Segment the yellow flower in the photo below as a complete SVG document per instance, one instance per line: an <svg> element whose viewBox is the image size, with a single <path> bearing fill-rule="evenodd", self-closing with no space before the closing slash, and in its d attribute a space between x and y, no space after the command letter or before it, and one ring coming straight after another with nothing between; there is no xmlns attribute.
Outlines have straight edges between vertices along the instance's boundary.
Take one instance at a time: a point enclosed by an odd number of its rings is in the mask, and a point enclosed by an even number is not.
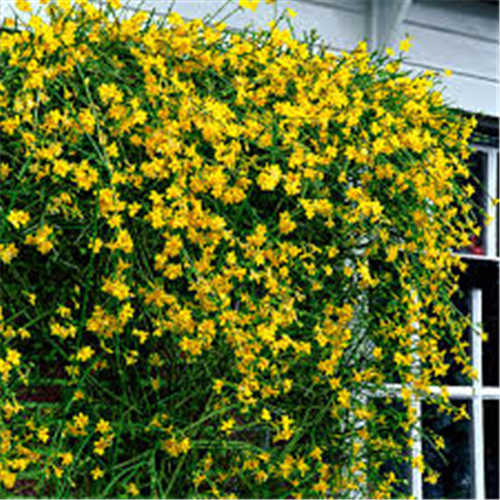
<svg viewBox="0 0 500 500"><path fill-rule="evenodd" d="M267 422L271 421L272 417L270 412L265 407L262 411L261 415L261 419Z"/></svg>
<svg viewBox="0 0 500 500"><path fill-rule="evenodd" d="M13 366L19 366L20 364L21 356L20 354L17 350L9 348L8 347L7 352L6 361L12 365Z"/></svg>
<svg viewBox="0 0 500 500"><path fill-rule="evenodd" d="M76 358L78 361L85 362L92 358L95 353L94 349L92 347L88 346L83 346L78 352Z"/></svg>
<svg viewBox="0 0 500 500"><path fill-rule="evenodd" d="M401 41L399 46L401 52L407 53L412 46L412 44L410 41L411 38L410 37L406 37L405 39Z"/></svg>
<svg viewBox="0 0 500 500"><path fill-rule="evenodd" d="M288 415L283 415L280 422L282 428L280 432L273 438L273 443L281 440L285 441L289 441L292 437L295 431L293 426L294 420L287 416Z"/></svg>
<svg viewBox="0 0 500 500"><path fill-rule="evenodd" d="M344 408L349 408L350 406L350 393L347 389L343 389L339 392L338 397L338 401L340 405Z"/></svg>
<svg viewBox="0 0 500 500"><path fill-rule="evenodd" d="M441 436L437 436L435 439L435 445L438 450L444 450L445 448L445 442L443 437Z"/></svg>
<svg viewBox="0 0 500 500"><path fill-rule="evenodd" d="M116 10L121 8L122 5L121 0L108 0L108 5L112 8Z"/></svg>
<svg viewBox="0 0 500 500"><path fill-rule="evenodd" d="M71 452L67 452L65 453L61 453L60 456L62 465L66 466L70 465L73 461L73 455Z"/></svg>
<svg viewBox="0 0 500 500"><path fill-rule="evenodd" d="M120 280L114 281L109 280L111 279L105 279L104 284L102 287L103 291L115 297L121 301L123 301L130 297L131 293L130 287L121 281Z"/></svg>
<svg viewBox="0 0 500 500"><path fill-rule="evenodd" d="M309 456L315 460L321 460L321 458L323 454L323 450L318 446L317 445L315 449L309 453Z"/></svg>
<svg viewBox="0 0 500 500"><path fill-rule="evenodd" d="M12 168L6 163L1 163L0 166L0 180L6 180L9 176L12 171Z"/></svg>
<svg viewBox="0 0 500 500"><path fill-rule="evenodd" d="M80 412L79 414L73 417L74 422L76 427L82 430L87 426L89 421L89 417L86 415Z"/></svg>
<svg viewBox="0 0 500 500"><path fill-rule="evenodd" d="M101 250L103 246L103 242L102 239L98 238L96 238L95 241L90 241L88 246L89 250L90 248L94 254L98 254Z"/></svg>
<svg viewBox="0 0 500 500"><path fill-rule="evenodd" d="M32 12L32 7L29 1L25 0L16 0L16 7L19 11L28 13Z"/></svg>
<svg viewBox="0 0 500 500"><path fill-rule="evenodd" d="M118 146L115 144L117 143L113 143L108 146L105 147L106 152L109 158L117 158L119 157L119 153Z"/></svg>
<svg viewBox="0 0 500 500"><path fill-rule="evenodd" d="M280 214L279 228L281 233L286 234L288 234L294 231L297 226L297 224L293 221L289 212L285 211Z"/></svg>
<svg viewBox="0 0 500 500"><path fill-rule="evenodd" d="M110 440L109 438L113 436L104 437L104 436L98 439L94 444L94 453L95 453L100 456L104 455L106 449L111 445Z"/></svg>
<svg viewBox="0 0 500 500"><path fill-rule="evenodd" d="M128 484L126 488L127 493L128 493L132 496L137 497L135 496L139 496L140 492L135 483L132 482Z"/></svg>
<svg viewBox="0 0 500 500"><path fill-rule="evenodd" d="M43 443L47 443L47 442L49 439L49 431L47 427L43 427L38 430L37 435L38 439Z"/></svg>
<svg viewBox="0 0 500 500"><path fill-rule="evenodd" d="M66 12L67 11L71 8L71 0L58 0L57 2L59 7L64 11Z"/></svg>
<svg viewBox="0 0 500 500"><path fill-rule="evenodd" d="M461 405L453 419L454 423L455 421L464 420L470 420L471 418L468 412L467 413L467 409L466 405Z"/></svg>
<svg viewBox="0 0 500 500"><path fill-rule="evenodd" d="M236 422L235 421L233 418L229 418L229 419L222 423L221 427L221 431L225 432L227 435L231 434Z"/></svg>
<svg viewBox="0 0 500 500"><path fill-rule="evenodd" d="M250 11L255 12L260 2L260 0L239 0L239 4L241 8L252 10Z"/></svg>
<svg viewBox="0 0 500 500"><path fill-rule="evenodd" d="M51 251L53 247L53 243L48 238L53 234L53 230L49 225L44 225L36 231L34 235L32 234L27 235L25 242L28 245L33 245L37 246L39 253L46 254Z"/></svg>
<svg viewBox="0 0 500 500"><path fill-rule="evenodd" d="M32 293L27 293L28 301L30 304L34 306L36 303L36 294Z"/></svg>
<svg viewBox="0 0 500 500"><path fill-rule="evenodd" d="M421 473L423 473L424 469L424 459L422 455L418 455L413 458L411 464L412 462L412 468L416 469Z"/></svg>
<svg viewBox="0 0 500 500"><path fill-rule="evenodd" d="M24 226L28 223L30 219L30 214L22 210L12 210L9 214L7 218L8 221L17 229L18 229L22 226Z"/></svg>
<svg viewBox="0 0 500 500"><path fill-rule="evenodd" d="M224 386L224 382L222 380L218 379L214 380L213 389L214 390L216 394L220 394Z"/></svg>
<svg viewBox="0 0 500 500"><path fill-rule="evenodd" d="M439 474L435 472L431 472L426 476L424 480L428 483L433 485L437 484L439 478Z"/></svg>
<svg viewBox="0 0 500 500"><path fill-rule="evenodd" d="M105 419L100 419L96 426L96 431L102 434L105 434L111 431L111 427L108 421L104 420Z"/></svg>
<svg viewBox="0 0 500 500"><path fill-rule="evenodd" d="M289 17L294 18L297 16L297 12L291 9L292 8L287 8L287 12L289 16Z"/></svg>
<svg viewBox="0 0 500 500"><path fill-rule="evenodd" d="M103 477L104 475L104 473L100 467L95 467L91 472L92 479L95 481Z"/></svg>
<svg viewBox="0 0 500 500"><path fill-rule="evenodd" d="M8 264L15 258L19 255L19 251L17 248L14 243L11 243L7 245L3 244L0 244L0 259L3 263Z"/></svg>
<svg viewBox="0 0 500 500"><path fill-rule="evenodd" d="M132 366L136 364L138 359L139 354L137 350L130 350L128 354L125 355L126 364L129 366Z"/></svg>
<svg viewBox="0 0 500 500"><path fill-rule="evenodd" d="M93 114L91 110L87 108L79 112L78 117L81 124L85 132L89 133L87 134L92 134L94 130L96 123L96 121Z"/></svg>
<svg viewBox="0 0 500 500"><path fill-rule="evenodd" d="M281 168L277 165L273 165L269 166L266 166L262 172L258 175L257 179L257 183L263 191L273 191L279 183L282 175Z"/></svg>
<svg viewBox="0 0 500 500"><path fill-rule="evenodd" d="M294 464L294 459L291 455L287 455L284 460L279 466L281 470L282 477L286 479L292 473Z"/></svg>
<svg viewBox="0 0 500 500"><path fill-rule="evenodd" d="M76 392L75 390L74 396L73 396L76 401L81 401L85 399L85 396L83 392L84 391L78 390Z"/></svg>

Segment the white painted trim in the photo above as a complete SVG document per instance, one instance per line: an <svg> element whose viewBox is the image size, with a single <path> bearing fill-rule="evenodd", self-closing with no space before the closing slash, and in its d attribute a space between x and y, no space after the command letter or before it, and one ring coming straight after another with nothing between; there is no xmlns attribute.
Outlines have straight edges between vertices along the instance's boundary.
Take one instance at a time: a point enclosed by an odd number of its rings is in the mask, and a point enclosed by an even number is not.
<svg viewBox="0 0 500 500"><path fill-rule="evenodd" d="M412 399L411 404L416 414L417 422L411 429L412 447L411 452L412 460L417 458L423 455L422 436L422 401L416 396L412 394ZM419 334L420 326L418 321L415 321L412 326L414 327L414 331L412 335L413 360L412 369L414 375L418 376L421 369L421 364L420 359L417 353L419 341ZM411 479L411 487L412 497L418 500L423 499L423 482L422 473L418 468L412 466ZM414 301L416 305L419 300L418 293L415 293Z"/></svg>
<svg viewBox="0 0 500 500"><path fill-rule="evenodd" d="M482 255L477 255L458 252L452 252L453 255L456 255L463 259L468 259L472 260L488 262L495 263L499 263L500 261L500 257L496 256Z"/></svg>
<svg viewBox="0 0 500 500"><path fill-rule="evenodd" d="M474 394L479 393L482 387L482 339L481 335L482 327L482 289L476 288L472 288L472 305L471 316L473 332L472 333L472 364L477 373L477 376L473 382Z"/></svg>
<svg viewBox="0 0 500 500"><path fill-rule="evenodd" d="M472 399L473 395L474 395L474 391L472 386L446 386L450 399ZM440 394L443 392L441 388L437 386L432 386L431 390L433 394Z"/></svg>
<svg viewBox="0 0 500 500"><path fill-rule="evenodd" d="M486 254L489 256L494 256L498 257L497 236L497 228L498 220L495 219L496 208L490 200L488 200L487 214L493 220L486 229ZM488 157L487 180L487 192L490 198L498 198L498 171L497 158L498 150L489 147Z"/></svg>
<svg viewBox="0 0 500 500"><path fill-rule="evenodd" d="M485 498L485 486L484 441L484 430L483 426L484 422L483 415L483 402L480 396L475 396L473 400L472 407L473 440L473 452L474 450L473 461L475 499L482 500Z"/></svg>
<svg viewBox="0 0 500 500"><path fill-rule="evenodd" d="M499 262L500 258L497 247L497 227L498 221L495 216L496 212L496 208L491 202L491 198L498 198L498 161L497 163L498 148L487 146L472 144L473 148L477 151L484 152L487 156L486 180L484 188L486 193L486 203L485 212L493 219L489 226L485 226L485 256L474 256L487 260Z"/></svg>
<svg viewBox="0 0 500 500"><path fill-rule="evenodd" d="M381 49L391 46L396 36L401 30L402 25L405 20L407 13L413 0L367 0L367 33L369 34L370 50Z"/></svg>
<svg viewBox="0 0 500 500"><path fill-rule="evenodd" d="M484 387L475 389L471 386L429 386L428 391L429 395L438 395L443 393L443 390L446 390L450 399L457 399L461 400L466 399L472 400L475 395L479 395L483 400L495 400L500 399L500 387ZM401 397L402 384L385 384L385 388L372 391L365 390L361 393L366 397L372 397L377 398L392 397L397 398Z"/></svg>
<svg viewBox="0 0 500 500"><path fill-rule="evenodd" d="M396 36L400 31L409 9L412 3L412 0L371 0L377 5L373 13L376 17L377 30L376 44L378 48L384 48L392 45Z"/></svg>
<svg viewBox="0 0 500 500"><path fill-rule="evenodd" d="M482 339L481 335L482 325L482 290L475 287L472 291L472 310L471 312L473 329L472 336L472 356L473 366L477 373L477 376L473 382L473 386L474 392L472 406L473 445L474 457L473 462L475 498L481 500L485 499L485 481L484 458L484 439L483 416L483 401L481 396L482 388Z"/></svg>
<svg viewBox="0 0 500 500"><path fill-rule="evenodd" d="M411 433L412 441L412 446L411 455L413 459L423 455L423 449L421 436L422 428L422 404L420 400L414 397L412 401L412 406L415 410L417 418L418 424L412 427ZM412 467L411 480L411 485L412 497L418 500L423 499L423 487L422 474L417 467Z"/></svg>
<svg viewBox="0 0 500 500"><path fill-rule="evenodd" d="M500 388L498 387L483 387L480 392L481 398L484 400L500 400Z"/></svg>

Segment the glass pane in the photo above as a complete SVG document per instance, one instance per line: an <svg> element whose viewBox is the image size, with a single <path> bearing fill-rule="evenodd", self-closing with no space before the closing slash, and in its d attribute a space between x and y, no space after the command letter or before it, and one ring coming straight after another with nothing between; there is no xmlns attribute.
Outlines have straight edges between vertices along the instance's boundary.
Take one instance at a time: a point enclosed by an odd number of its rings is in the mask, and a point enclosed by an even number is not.
<svg viewBox="0 0 500 500"><path fill-rule="evenodd" d="M486 498L491 499L499 499L499 401L484 401L484 425L485 449L484 449L486 493Z"/></svg>
<svg viewBox="0 0 500 500"><path fill-rule="evenodd" d="M435 485L424 480L424 498L432 499L437 498L473 498L473 486L472 453L473 448L471 420L465 420L453 421L453 417L445 413L439 413L436 407L423 404L424 443L423 448L425 462L440 475ZM442 451L434 445L431 437L433 433L444 438L445 447ZM470 416L471 414L471 401L457 401L456 405L465 405Z"/></svg>
<svg viewBox="0 0 500 500"><path fill-rule="evenodd" d="M498 267L496 273L492 273L491 278L491 283L487 283L483 291L483 328L487 335L487 339L482 343L483 359L483 385L488 386L499 386L499 280Z"/></svg>
<svg viewBox="0 0 500 500"><path fill-rule="evenodd" d="M459 365L456 361L453 353L447 352L445 358L445 362L449 367L447 374L436 381L438 385L458 385L463 386L472 384L472 380L463 373L463 365ZM471 291L467 286L454 294L453 299L454 304L460 312L464 315L470 316L472 308L472 296ZM469 327L463 336L462 340L466 343L465 348L466 353L470 358L472 350L471 347L472 343L471 330ZM442 348L446 347L445 341L441 339L440 344Z"/></svg>
<svg viewBox="0 0 500 500"><path fill-rule="evenodd" d="M387 478L389 474L394 474L396 480L392 485L393 489L390 498L409 498L411 494L411 451L408 444L409 433L401 428L401 424L407 411L405 407L400 400L388 398L375 398L372 402L376 414L384 417L371 420L369 424L372 433L377 435L380 443L376 450L368 449L368 477L382 478ZM393 458L394 449L398 450L397 459Z"/></svg>
<svg viewBox="0 0 500 500"><path fill-rule="evenodd" d="M484 211L487 207L487 197L486 193L487 185L488 159L488 154L482 151L476 151L471 157L469 164L470 165L471 177L468 181L474 188L474 192L472 196L472 202L474 207L473 211L476 219L476 223L482 228L484 228ZM477 255L485 255L486 251L485 240L485 233L483 229L478 236L472 235L470 241L470 245L465 249L466 253Z"/></svg>
<svg viewBox="0 0 500 500"><path fill-rule="evenodd" d="M500 257L500 219L499 215L500 211L497 204L494 210L494 215L495 219L494 223L496 227L496 241L494 247L495 247L496 255ZM500 154L497 152L496 158L496 162L497 182L495 187L496 191L494 197L498 198L500 194L499 191L498 181L500 178Z"/></svg>

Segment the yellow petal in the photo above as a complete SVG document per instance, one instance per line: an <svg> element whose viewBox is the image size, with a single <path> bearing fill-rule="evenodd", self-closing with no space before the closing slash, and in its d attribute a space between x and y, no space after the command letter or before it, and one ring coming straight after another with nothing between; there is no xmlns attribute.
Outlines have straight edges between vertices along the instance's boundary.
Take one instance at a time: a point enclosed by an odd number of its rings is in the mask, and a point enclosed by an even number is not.
<svg viewBox="0 0 500 500"><path fill-rule="evenodd" d="M260 0L239 0L239 4L241 8L252 10L250 11L255 12L260 2Z"/></svg>

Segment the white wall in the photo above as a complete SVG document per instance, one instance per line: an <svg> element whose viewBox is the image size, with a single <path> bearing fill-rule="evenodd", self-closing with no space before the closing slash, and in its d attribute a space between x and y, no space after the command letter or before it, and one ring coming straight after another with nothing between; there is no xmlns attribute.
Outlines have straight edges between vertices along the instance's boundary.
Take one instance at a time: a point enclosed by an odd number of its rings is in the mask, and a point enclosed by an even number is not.
<svg viewBox="0 0 500 500"><path fill-rule="evenodd" d="M428 69L441 70L445 68L452 70L453 75L445 81L448 88L446 94L447 98L458 107L468 111L479 112L493 116L499 116L499 25L498 6L476 0L413 0L398 33L401 38L407 33L414 37L413 42L414 46L408 55L408 67L416 71Z"/></svg>
<svg viewBox="0 0 500 500"><path fill-rule="evenodd" d="M293 21L296 31L300 34L305 30L309 31L315 29L325 42L335 51L350 50L361 40L366 36L366 0L278 0L277 5L280 12L288 6L299 13ZM256 12L240 11L233 14L227 22L231 27L240 28L253 22L256 26L263 27L274 18L276 6L268 5L262 0ZM221 6L226 3L226 0L176 0L173 10L187 18L202 18L213 13ZM172 0L122 0L122 4L132 9L139 7L143 10L153 10L160 15L169 11ZM0 18L8 16L15 12L15 0L0 0ZM239 1L233 0L233 7L226 8L217 18L222 19L232 10ZM39 7L39 0L30 0L35 10ZM102 0L90 0L97 4Z"/></svg>
<svg viewBox="0 0 500 500"><path fill-rule="evenodd" d="M351 50L365 35L365 0L319 0L315 1L301 0L278 0L278 13L288 6L299 14L293 20L293 24L297 33L314 29L331 48L337 50ZM277 6L269 5L262 1L255 13L248 11L240 11L231 16L227 23L232 27L239 28L253 22L257 27L265 27L274 17ZM174 10L187 18L203 17L208 14L213 13L217 8L226 3L225 0L177 0ZM170 0L131 0L130 5L144 1L143 8L155 8L158 12L165 11L170 4ZM233 8L228 8L218 18L224 17Z"/></svg>
<svg viewBox="0 0 500 500"><path fill-rule="evenodd" d="M408 33L412 36L414 45L408 56L407 67L415 72L431 69L441 71L447 68L453 71L452 77L445 79L445 96L450 104L468 111L483 113L492 116L499 116L499 60L498 5L478 0L406 0L409 4L404 17L395 28L394 45ZM289 6L299 14L293 21L297 34L314 28L333 51L350 50L361 40L369 38L373 24L372 15L379 15L387 10L372 8L374 3L393 2L397 5L405 0L278 0L279 11ZM240 28L251 22L263 27L274 17L275 8L262 0L257 12L238 12L227 21L233 28ZM203 17L213 12L226 0L177 0L173 9L188 18ZM168 11L172 0L127 0L131 9L142 4L142 8L155 10L159 15ZM0 18L11 15L15 0L0 0ZM36 7L39 0L32 0L32 4Z"/></svg>

